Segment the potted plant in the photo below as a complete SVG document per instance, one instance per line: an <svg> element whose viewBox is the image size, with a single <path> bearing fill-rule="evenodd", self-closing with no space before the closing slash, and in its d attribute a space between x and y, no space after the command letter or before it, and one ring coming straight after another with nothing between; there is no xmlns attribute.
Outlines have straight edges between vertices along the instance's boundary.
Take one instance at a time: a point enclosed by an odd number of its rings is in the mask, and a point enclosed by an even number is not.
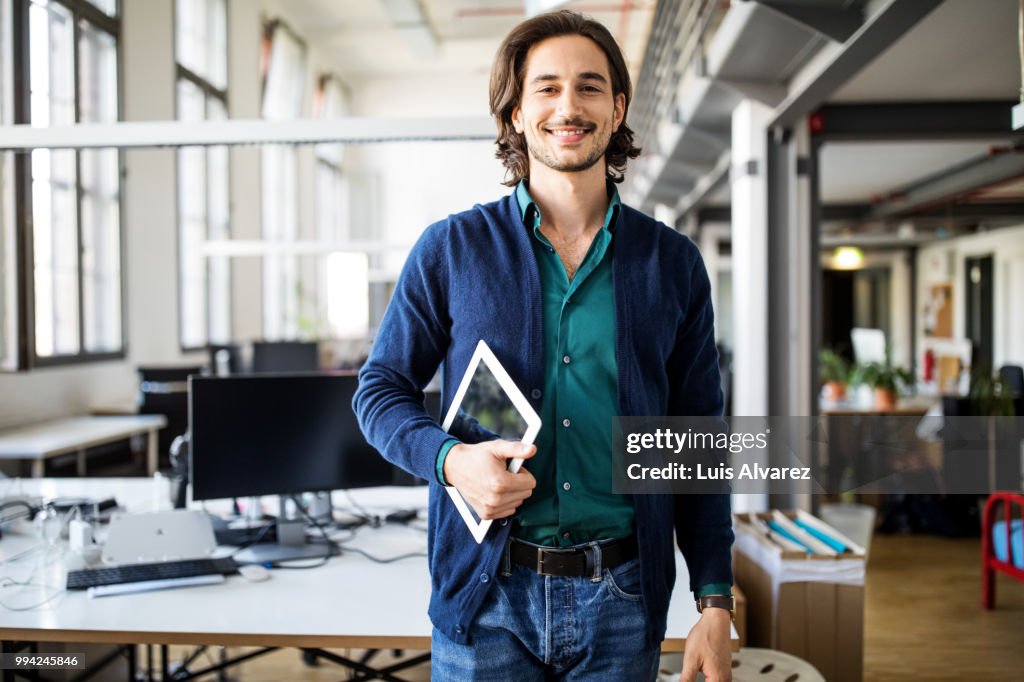
<svg viewBox="0 0 1024 682"><path fill-rule="evenodd" d="M913 378L910 371L902 367L897 367L887 363L871 363L861 368L860 375L864 383L874 389L875 399L875 409L882 411L889 411L895 408L898 391L903 387L912 386Z"/></svg>
<svg viewBox="0 0 1024 682"><path fill-rule="evenodd" d="M847 385L849 377L849 367L845 359L833 350L826 348L821 350L819 358L819 366L820 378L824 383L824 398L829 401L836 402L845 398Z"/></svg>

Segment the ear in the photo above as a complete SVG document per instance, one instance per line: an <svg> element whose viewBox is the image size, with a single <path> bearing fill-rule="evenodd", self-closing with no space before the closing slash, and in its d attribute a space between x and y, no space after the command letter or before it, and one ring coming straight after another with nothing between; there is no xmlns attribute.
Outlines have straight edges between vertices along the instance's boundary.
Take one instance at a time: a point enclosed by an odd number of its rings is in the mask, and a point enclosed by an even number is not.
<svg viewBox="0 0 1024 682"><path fill-rule="evenodd" d="M511 118L515 131L519 134L523 134L525 127L523 120L521 108L517 104L512 111Z"/></svg>
<svg viewBox="0 0 1024 682"><path fill-rule="evenodd" d="M614 122L613 131L618 131L624 120L626 104L625 93L617 93L614 98Z"/></svg>

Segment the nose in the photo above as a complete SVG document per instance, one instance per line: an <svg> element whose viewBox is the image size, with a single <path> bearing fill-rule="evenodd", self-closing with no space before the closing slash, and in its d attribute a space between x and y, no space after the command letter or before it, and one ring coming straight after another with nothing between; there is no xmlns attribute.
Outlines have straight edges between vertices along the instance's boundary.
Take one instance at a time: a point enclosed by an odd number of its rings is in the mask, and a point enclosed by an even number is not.
<svg viewBox="0 0 1024 682"><path fill-rule="evenodd" d="M572 86L564 87L558 99L556 112L559 116L568 119L578 116L580 112L580 99L578 94Z"/></svg>

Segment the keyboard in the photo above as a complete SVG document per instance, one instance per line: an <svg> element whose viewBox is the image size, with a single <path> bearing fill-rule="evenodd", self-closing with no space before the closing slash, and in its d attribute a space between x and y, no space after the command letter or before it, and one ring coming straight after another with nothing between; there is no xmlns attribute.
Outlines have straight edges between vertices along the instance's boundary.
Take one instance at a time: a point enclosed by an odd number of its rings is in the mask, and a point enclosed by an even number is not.
<svg viewBox="0 0 1024 682"><path fill-rule="evenodd" d="M67 590L84 590L91 587L149 581L212 575L225 575L237 573L238 565L231 556L212 559L197 559L83 569L67 572Z"/></svg>

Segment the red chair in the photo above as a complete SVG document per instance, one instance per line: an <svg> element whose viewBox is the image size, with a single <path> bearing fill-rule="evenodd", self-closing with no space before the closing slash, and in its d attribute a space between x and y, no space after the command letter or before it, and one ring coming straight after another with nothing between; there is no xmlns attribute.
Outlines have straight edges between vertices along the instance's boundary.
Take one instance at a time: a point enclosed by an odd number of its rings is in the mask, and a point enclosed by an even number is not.
<svg viewBox="0 0 1024 682"><path fill-rule="evenodd" d="M998 491L989 496L983 514L982 545L982 605L984 609L993 609L995 605L995 571L1000 572L1024 584L1024 567L1015 566L1011 532L1013 519L1024 519L1024 494ZM993 529L996 523L1001 520L1005 521L1004 525L1006 553L1005 562L996 556L993 541ZM1018 526L1020 533L1024 534L1024 527Z"/></svg>

